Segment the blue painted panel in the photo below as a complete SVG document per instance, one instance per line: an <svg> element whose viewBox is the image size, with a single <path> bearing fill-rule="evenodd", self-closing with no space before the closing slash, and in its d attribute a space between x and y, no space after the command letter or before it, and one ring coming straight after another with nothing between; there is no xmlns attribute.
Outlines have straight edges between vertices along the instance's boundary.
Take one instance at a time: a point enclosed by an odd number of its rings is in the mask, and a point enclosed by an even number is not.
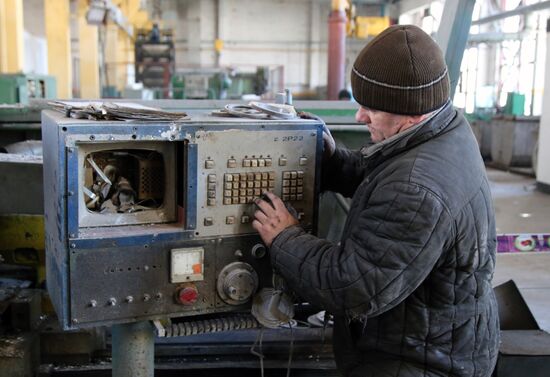
<svg viewBox="0 0 550 377"><path fill-rule="evenodd" d="M197 176L198 172L197 169L198 149L196 144L188 144L187 160L187 186L186 209L185 207L186 215L186 229L196 229L197 207L197 198L198 180Z"/></svg>

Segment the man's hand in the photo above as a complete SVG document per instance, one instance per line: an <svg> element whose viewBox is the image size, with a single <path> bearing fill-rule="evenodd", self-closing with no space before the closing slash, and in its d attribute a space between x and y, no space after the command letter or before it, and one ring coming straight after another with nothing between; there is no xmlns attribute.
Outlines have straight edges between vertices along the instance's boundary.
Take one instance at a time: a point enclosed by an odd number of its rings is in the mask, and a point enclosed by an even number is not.
<svg viewBox="0 0 550 377"><path fill-rule="evenodd" d="M252 223L253 228L257 230L265 244L270 247L276 236L288 227L298 224L298 220L291 215L280 198L270 192L266 192L267 197L271 200L271 204L261 199L256 199L255 204L260 208L254 214L255 219Z"/></svg>

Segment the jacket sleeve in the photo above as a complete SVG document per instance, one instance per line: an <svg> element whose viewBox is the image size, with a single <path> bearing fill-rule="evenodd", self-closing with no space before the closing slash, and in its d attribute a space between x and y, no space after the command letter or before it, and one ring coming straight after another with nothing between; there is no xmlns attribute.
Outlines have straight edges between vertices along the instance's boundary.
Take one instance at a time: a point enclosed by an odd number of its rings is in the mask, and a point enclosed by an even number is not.
<svg viewBox="0 0 550 377"><path fill-rule="evenodd" d="M322 166L321 187L321 191L331 191L338 192L347 197L351 197L363 179L364 170L361 166L361 151L353 151L343 148L336 148L335 152L329 160L324 162Z"/></svg>
<svg viewBox="0 0 550 377"><path fill-rule="evenodd" d="M426 278L452 239L451 218L441 201L429 191L417 185L399 182L385 185L376 189L360 213L347 238L337 245L309 234L297 226L288 228L276 237L270 250L273 267L302 298L335 314L361 315L374 316L382 313L397 305L412 293Z"/></svg>

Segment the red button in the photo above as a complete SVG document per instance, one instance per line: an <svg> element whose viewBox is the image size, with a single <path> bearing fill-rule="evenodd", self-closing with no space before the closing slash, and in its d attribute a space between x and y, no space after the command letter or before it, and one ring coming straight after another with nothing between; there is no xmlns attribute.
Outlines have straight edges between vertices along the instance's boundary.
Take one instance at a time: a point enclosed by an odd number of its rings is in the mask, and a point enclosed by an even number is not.
<svg viewBox="0 0 550 377"><path fill-rule="evenodd" d="M198 291L193 287L188 287L181 289L178 294L178 301L182 304L186 305L190 305L194 304L197 300L198 296Z"/></svg>

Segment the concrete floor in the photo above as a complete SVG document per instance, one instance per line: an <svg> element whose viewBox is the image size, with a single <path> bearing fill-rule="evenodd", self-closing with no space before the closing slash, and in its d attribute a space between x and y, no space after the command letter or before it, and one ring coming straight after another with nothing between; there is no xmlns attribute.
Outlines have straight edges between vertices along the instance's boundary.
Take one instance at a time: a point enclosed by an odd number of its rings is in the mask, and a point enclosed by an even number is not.
<svg viewBox="0 0 550 377"><path fill-rule="evenodd" d="M550 195L544 194L535 189L535 179L530 177L488 168L487 172L490 179L495 208L497 228L498 234L511 233L550 233ZM495 286L512 279L514 280L540 327L550 332L550 252L527 252L525 253L501 253L497 255L497 265L493 282Z"/></svg>

